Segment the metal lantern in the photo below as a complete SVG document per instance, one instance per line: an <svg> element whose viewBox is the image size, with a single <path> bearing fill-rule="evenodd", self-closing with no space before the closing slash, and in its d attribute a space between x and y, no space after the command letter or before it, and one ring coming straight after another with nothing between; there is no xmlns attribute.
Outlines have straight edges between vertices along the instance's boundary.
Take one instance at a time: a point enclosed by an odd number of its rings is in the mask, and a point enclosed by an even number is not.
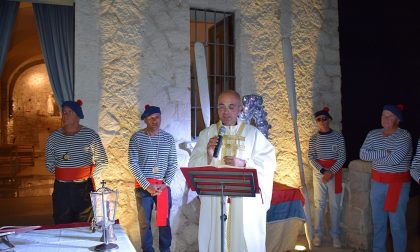
<svg viewBox="0 0 420 252"><path fill-rule="evenodd" d="M95 192L91 192L90 194L94 216L94 220L97 226L102 230L103 234L101 240L101 241L105 242L95 247L95 251L105 251L114 249L118 249L118 245L111 242L116 241L116 237L113 228L113 224L115 224L115 220L116 212L118 197L118 190L112 190L106 187L105 186L105 181L101 181L102 187Z"/></svg>

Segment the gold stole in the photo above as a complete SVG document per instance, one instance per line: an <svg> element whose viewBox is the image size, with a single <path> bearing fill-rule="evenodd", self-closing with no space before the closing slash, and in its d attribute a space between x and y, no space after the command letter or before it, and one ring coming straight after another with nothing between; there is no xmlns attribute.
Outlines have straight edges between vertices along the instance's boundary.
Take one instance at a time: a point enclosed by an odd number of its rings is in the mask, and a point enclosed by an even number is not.
<svg viewBox="0 0 420 252"><path fill-rule="evenodd" d="M229 135L225 134L223 137L222 146L222 150L221 157L223 157L227 155L236 157L238 153L238 150L242 150L241 151L245 150L245 137L241 135L245 127L245 123L246 122L242 121L235 135ZM217 124L217 132L219 132L219 130L222 125L222 124L220 120Z"/></svg>
<svg viewBox="0 0 420 252"><path fill-rule="evenodd" d="M223 163L223 157L227 155L236 157L238 153L236 152L239 150L245 150L245 137L241 135L245 127L245 123L246 122L242 121L235 135L229 135L225 134L223 137L221 159ZM228 216L226 225L225 234L226 243L225 244L225 250L229 252L230 251L231 243L232 222L231 217L232 213L231 212L231 204L226 204L226 215ZM221 120L217 124L217 133L219 130L222 125Z"/></svg>

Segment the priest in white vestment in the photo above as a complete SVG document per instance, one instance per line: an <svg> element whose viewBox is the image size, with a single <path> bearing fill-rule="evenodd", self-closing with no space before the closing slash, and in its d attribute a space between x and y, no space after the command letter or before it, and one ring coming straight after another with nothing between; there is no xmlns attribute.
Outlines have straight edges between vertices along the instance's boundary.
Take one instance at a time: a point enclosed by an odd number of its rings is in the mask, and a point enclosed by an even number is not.
<svg viewBox="0 0 420 252"><path fill-rule="evenodd" d="M220 120L217 124L214 124L200 132L198 141L192 153L189 163L190 167L213 165L214 166L232 166L240 169L247 168L256 168L261 193L256 194L256 197L231 197L226 205L228 218L225 225L225 251L239 252L243 251L262 252L266 251L265 247L266 231L266 213L269 208L272 194L273 178L276 165L275 149L258 129L238 119L238 116L242 110L241 96L235 91L229 90L223 92L218 99L218 113ZM221 251L221 227L220 223L221 207L220 197L214 196L200 196L201 203L199 225L199 251L204 252L210 252ZM220 153L217 158L213 158L213 154L218 141L219 128L223 126L226 130L222 142Z"/></svg>

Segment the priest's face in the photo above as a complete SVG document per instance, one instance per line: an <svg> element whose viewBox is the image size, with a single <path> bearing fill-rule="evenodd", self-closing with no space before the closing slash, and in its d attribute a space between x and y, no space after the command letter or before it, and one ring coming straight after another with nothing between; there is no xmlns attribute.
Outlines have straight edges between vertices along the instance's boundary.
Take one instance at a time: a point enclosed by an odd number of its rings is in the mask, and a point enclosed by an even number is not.
<svg viewBox="0 0 420 252"><path fill-rule="evenodd" d="M219 96L218 103L218 114L221 121L222 121L223 125L230 126L236 125L238 115L241 113L242 109L242 105L240 99L235 94L231 93L223 93Z"/></svg>

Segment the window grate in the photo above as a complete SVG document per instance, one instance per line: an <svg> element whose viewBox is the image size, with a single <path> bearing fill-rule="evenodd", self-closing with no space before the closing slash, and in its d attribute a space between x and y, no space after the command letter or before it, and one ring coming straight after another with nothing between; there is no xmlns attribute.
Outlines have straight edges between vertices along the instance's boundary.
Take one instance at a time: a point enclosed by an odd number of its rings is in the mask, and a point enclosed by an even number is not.
<svg viewBox="0 0 420 252"><path fill-rule="evenodd" d="M190 45L191 75L191 120L192 138L196 139L200 131L205 128L199 97L194 54L194 43L199 42L203 43L205 50L210 99L210 103L211 123L215 123L218 119L217 110L217 98L219 94L225 90L231 89L235 89L235 72L234 57L235 53L234 34L234 14L230 12L217 11L204 9L198 9L192 8L190 11Z"/></svg>

